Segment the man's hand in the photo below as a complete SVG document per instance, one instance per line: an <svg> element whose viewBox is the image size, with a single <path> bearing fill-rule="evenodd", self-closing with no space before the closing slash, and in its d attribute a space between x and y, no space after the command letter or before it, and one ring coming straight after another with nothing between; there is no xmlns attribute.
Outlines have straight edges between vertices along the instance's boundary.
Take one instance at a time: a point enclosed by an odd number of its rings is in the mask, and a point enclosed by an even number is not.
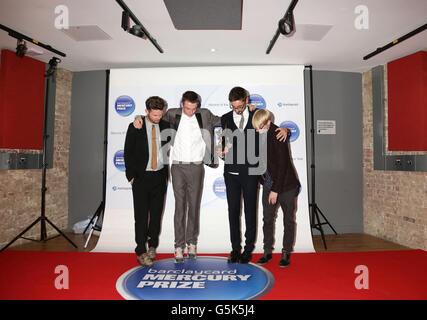
<svg viewBox="0 0 427 320"><path fill-rule="evenodd" d="M221 158L224 159L226 154L227 154L232 147L232 144L228 142L227 142L225 147L223 152L222 150L221 152L221 146L219 146L219 148L217 150L218 153Z"/></svg>
<svg viewBox="0 0 427 320"><path fill-rule="evenodd" d="M277 201L278 193L277 193L273 191L271 191L269 195L269 197L268 202L273 205L275 205Z"/></svg>
<svg viewBox="0 0 427 320"><path fill-rule="evenodd" d="M133 177L130 181L130 183L132 186L134 182L134 178Z"/></svg>
<svg viewBox="0 0 427 320"><path fill-rule="evenodd" d="M142 117L141 116L137 116L139 117L136 117L133 123L134 127L137 129L142 129L143 123Z"/></svg>
<svg viewBox="0 0 427 320"><path fill-rule="evenodd" d="M283 128L278 128L274 131L280 133L276 134L276 137L279 141L284 142L286 141L288 132L290 130L285 127L281 127Z"/></svg>

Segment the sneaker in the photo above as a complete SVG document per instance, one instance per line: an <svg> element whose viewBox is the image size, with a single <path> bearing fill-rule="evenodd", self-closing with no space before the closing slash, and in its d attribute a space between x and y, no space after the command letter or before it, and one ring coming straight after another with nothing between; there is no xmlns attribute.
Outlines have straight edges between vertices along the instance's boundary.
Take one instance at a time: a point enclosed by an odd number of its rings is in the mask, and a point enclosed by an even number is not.
<svg viewBox="0 0 427 320"><path fill-rule="evenodd" d="M152 260L155 260L156 256L156 248L152 247L151 246L148 250L147 255L148 253L148 257Z"/></svg>
<svg viewBox="0 0 427 320"><path fill-rule="evenodd" d="M288 267L290 264L290 253L284 252L282 252L282 256L280 261L279 263L279 267L284 268L284 267Z"/></svg>
<svg viewBox="0 0 427 320"><path fill-rule="evenodd" d="M187 249L187 255L189 259L196 259L197 257L197 246L193 244L191 244L187 247L188 251Z"/></svg>
<svg viewBox="0 0 427 320"><path fill-rule="evenodd" d="M152 260L149 258L147 253L144 253L137 257L137 259L140 265L144 267L151 267L153 264Z"/></svg>
<svg viewBox="0 0 427 320"><path fill-rule="evenodd" d="M252 258L252 254L250 252L244 251L240 257L239 262L239 263L244 264L246 264L250 262Z"/></svg>
<svg viewBox="0 0 427 320"><path fill-rule="evenodd" d="M240 254L241 256L240 251L235 250L231 251L230 256L229 256L227 261L229 262L227 263L235 263L239 262Z"/></svg>
<svg viewBox="0 0 427 320"><path fill-rule="evenodd" d="M263 255L257 262L258 265L263 265L270 261L272 258L272 254L270 253L271 254L264 253Z"/></svg>
<svg viewBox="0 0 427 320"><path fill-rule="evenodd" d="M181 248L175 248L175 252L174 255L175 259L175 263L183 263L184 261L183 253L183 249Z"/></svg>

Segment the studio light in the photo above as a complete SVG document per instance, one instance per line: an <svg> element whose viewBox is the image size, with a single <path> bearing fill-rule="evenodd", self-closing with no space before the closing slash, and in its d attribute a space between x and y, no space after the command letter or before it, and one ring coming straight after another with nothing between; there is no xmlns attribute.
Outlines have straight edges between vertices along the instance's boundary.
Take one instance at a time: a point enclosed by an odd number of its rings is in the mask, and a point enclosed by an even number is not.
<svg viewBox="0 0 427 320"><path fill-rule="evenodd" d="M295 23L293 10L298 2L298 0L292 0L286 12L282 19L279 20L278 24L278 28L275 33L267 49L266 54L269 54L280 35L281 34L288 36L292 35L295 29Z"/></svg>
<svg viewBox="0 0 427 320"><path fill-rule="evenodd" d="M144 32L142 27L139 25L134 25L134 26L130 28L129 33L135 36L145 39L147 39L147 38Z"/></svg>
<svg viewBox="0 0 427 320"><path fill-rule="evenodd" d="M27 47L25 41L21 39L18 39L17 41L16 56L20 57L21 58L25 55L27 51Z"/></svg>
<svg viewBox="0 0 427 320"><path fill-rule="evenodd" d="M55 73L55 72L57 68L58 63L62 62L61 61L61 59L54 57L52 57L49 62L49 67L47 71L45 76L48 77Z"/></svg>
<svg viewBox="0 0 427 320"><path fill-rule="evenodd" d="M157 49L161 53L163 53L163 49L159 45L157 42L145 28L135 15L124 2L123 0L115 0L123 10L122 13L121 26L124 31L142 39L148 39ZM130 22L132 20L135 24L130 28Z"/></svg>
<svg viewBox="0 0 427 320"><path fill-rule="evenodd" d="M294 16L292 11L286 13L286 16L279 21L278 25L280 33L284 35L288 35L292 33L294 30Z"/></svg>

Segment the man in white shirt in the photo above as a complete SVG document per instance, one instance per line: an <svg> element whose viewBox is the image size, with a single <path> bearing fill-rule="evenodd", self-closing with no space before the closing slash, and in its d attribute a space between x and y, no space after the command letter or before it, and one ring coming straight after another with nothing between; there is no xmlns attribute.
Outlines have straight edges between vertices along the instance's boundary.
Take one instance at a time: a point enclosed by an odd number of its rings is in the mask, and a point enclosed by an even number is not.
<svg viewBox="0 0 427 320"><path fill-rule="evenodd" d="M187 257L193 259L197 257L197 242L199 233L200 209L204 176L204 165L217 168L218 160L214 148L214 127L221 125L220 117L213 115L208 109L200 108L200 98L198 94L192 91L188 91L183 94L180 108L169 109L163 116L163 120L168 121L172 129L176 130L172 140L173 149L172 156L171 174L175 200L174 228L175 238L175 263L182 263L184 259L184 251L187 246ZM141 117L137 117L134 122L134 126L138 129L142 127Z"/></svg>

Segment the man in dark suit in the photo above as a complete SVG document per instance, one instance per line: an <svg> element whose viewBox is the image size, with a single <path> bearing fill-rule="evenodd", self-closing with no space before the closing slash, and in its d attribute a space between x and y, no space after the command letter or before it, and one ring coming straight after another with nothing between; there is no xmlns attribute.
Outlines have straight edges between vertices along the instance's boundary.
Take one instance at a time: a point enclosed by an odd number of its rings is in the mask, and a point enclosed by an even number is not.
<svg viewBox="0 0 427 320"><path fill-rule="evenodd" d="M224 170L224 176L228 206L229 216L230 235L232 247L232 250L228 259L228 263L248 263L252 258L252 251L254 250L257 230L256 223L257 194L258 186L259 170L259 136L252 126L252 118L255 111L252 111L247 108L249 100L249 94L243 87L234 87L229 94L229 99L230 105L233 110L223 115L221 119L221 124L223 131L223 150L221 157L225 159ZM241 197L243 193L244 210L246 230L245 233L245 244L243 253L241 253L241 225L240 221L241 203ZM286 128L282 128L276 138L281 140L286 139L288 131Z"/></svg>
<svg viewBox="0 0 427 320"><path fill-rule="evenodd" d="M144 130L138 130L134 128L133 123L129 124L126 136L124 152L124 156L126 169L126 176L132 185L135 225L136 252L140 265L147 267L152 266L156 255L156 249L158 245L162 213L167 186L168 169L167 154L167 149L168 139L162 139L161 135L170 127L168 122L162 120L163 112L166 106L166 102L160 97L154 96L146 99L146 116L143 120L144 124ZM147 242L149 248L147 253Z"/></svg>
<svg viewBox="0 0 427 320"><path fill-rule="evenodd" d="M265 173L261 176L261 182L263 185L263 194L262 198L263 208L263 214L264 254L257 262L260 266L272 259L272 254L274 242L274 226L277 207L280 203L283 213L284 232L282 246L282 257L279 264L280 267L287 267L290 263L290 254L293 250L293 246L295 237L295 212L296 198L298 194L300 186L296 171L293 165L288 143L283 144L277 141L274 137L274 131L278 128L272 121L272 114L267 110L257 110L254 115L252 121L253 126L260 134L267 145L267 164Z"/></svg>

